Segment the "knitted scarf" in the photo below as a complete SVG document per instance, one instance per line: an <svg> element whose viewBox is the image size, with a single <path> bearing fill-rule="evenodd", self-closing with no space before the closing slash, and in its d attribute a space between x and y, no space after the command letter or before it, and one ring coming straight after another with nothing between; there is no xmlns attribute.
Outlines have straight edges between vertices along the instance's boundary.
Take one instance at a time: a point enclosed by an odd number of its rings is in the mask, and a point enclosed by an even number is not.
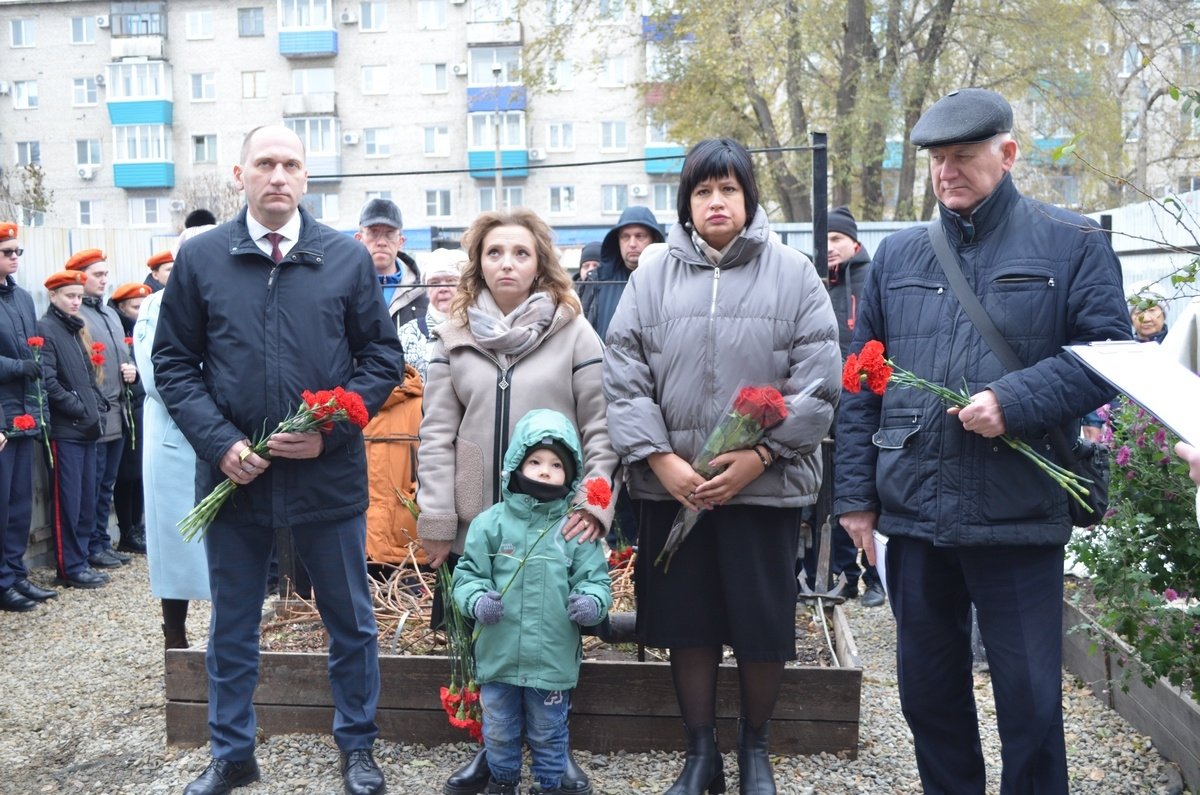
<svg viewBox="0 0 1200 795"><path fill-rule="evenodd" d="M480 292L474 306L468 308L467 313L471 332L479 345L500 357L519 357L536 346L553 319L556 306L545 292L533 293L509 314L505 315L496 304L489 291L485 289Z"/></svg>

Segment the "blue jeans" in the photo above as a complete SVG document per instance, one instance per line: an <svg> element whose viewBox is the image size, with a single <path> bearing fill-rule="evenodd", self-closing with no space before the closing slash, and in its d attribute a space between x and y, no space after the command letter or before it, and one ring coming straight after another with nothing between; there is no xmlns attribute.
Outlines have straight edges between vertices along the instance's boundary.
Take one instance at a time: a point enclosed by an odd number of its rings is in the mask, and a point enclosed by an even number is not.
<svg viewBox="0 0 1200 795"><path fill-rule="evenodd" d="M511 784L519 782L522 762L521 747L523 732L531 751L532 759L531 771L540 788L545 790L558 788L565 769L568 750L568 718L570 691L549 691L500 683L485 683L479 688L483 712L483 733L487 761L493 780Z"/></svg>

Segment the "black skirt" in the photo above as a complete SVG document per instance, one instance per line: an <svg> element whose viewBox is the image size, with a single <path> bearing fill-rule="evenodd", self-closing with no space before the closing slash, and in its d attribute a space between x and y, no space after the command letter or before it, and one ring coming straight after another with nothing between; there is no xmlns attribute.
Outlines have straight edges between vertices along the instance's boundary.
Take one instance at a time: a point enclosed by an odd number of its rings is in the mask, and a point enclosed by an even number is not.
<svg viewBox="0 0 1200 795"><path fill-rule="evenodd" d="M677 501L636 501L639 518L639 540L635 579L638 638L649 647L678 648L730 645L738 659L749 662L771 662L792 660L796 658L795 619L797 588L795 565L799 539L800 509L752 505L726 505L704 514L674 555L667 573L655 561L665 542L680 506Z"/></svg>

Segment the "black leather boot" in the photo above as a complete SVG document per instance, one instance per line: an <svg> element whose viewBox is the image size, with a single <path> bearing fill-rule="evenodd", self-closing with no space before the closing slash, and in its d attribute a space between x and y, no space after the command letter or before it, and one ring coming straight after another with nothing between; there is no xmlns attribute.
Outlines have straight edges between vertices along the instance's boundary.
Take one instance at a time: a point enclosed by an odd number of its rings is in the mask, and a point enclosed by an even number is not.
<svg viewBox="0 0 1200 795"><path fill-rule="evenodd" d="M687 749L684 767L679 776L665 795L701 795L706 791L711 795L718 795L727 791L722 759L717 746L715 728L711 726L702 726L693 729L684 725L687 736Z"/></svg>
<svg viewBox="0 0 1200 795"><path fill-rule="evenodd" d="M576 763L568 748L566 764L560 783L558 791L564 795L592 795L593 789L586 772Z"/></svg>
<svg viewBox="0 0 1200 795"><path fill-rule="evenodd" d="M739 718L738 729L739 795L777 795L768 750L768 722L764 722L757 730L753 729L745 718Z"/></svg>
<svg viewBox="0 0 1200 795"><path fill-rule="evenodd" d="M189 644L184 627L173 627L164 623L162 626L164 635L164 650L177 649L185 649L189 647Z"/></svg>
<svg viewBox="0 0 1200 795"><path fill-rule="evenodd" d="M450 775L443 786L443 795L477 795L483 792L487 786L490 778L490 770L487 763L485 750L481 747L473 759Z"/></svg>

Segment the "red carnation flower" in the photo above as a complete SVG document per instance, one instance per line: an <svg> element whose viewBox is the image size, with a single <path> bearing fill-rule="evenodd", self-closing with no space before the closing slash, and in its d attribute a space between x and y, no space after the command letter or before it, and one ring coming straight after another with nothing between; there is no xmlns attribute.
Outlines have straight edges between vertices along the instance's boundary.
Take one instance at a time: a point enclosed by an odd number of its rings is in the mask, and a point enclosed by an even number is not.
<svg viewBox="0 0 1200 795"><path fill-rule="evenodd" d="M93 365L98 368L103 366L105 362L105 357L99 353L95 353L91 355L90 359Z"/></svg>
<svg viewBox="0 0 1200 795"><path fill-rule="evenodd" d="M106 346L100 342L92 342L91 348L94 353L101 353L106 350Z"/></svg>
<svg viewBox="0 0 1200 795"><path fill-rule="evenodd" d="M39 349L44 346L44 338L40 336L32 336L27 339L27 344L32 348Z"/></svg>
<svg viewBox="0 0 1200 795"><path fill-rule="evenodd" d="M365 428L371 418L360 395L354 392L337 387L334 392L338 406L345 412L349 421L361 428Z"/></svg>
<svg viewBox="0 0 1200 795"><path fill-rule="evenodd" d="M852 393L858 393L861 389L861 373L859 365L859 360L857 354L850 354L847 359L844 365L842 379L843 388Z"/></svg>
<svg viewBox="0 0 1200 795"><path fill-rule="evenodd" d="M128 346L132 346L134 342L133 338L129 336L124 337L124 343Z"/></svg>
<svg viewBox="0 0 1200 795"><path fill-rule="evenodd" d="M584 485L585 489L586 500L588 504L597 506L603 510L608 508L612 498L612 493L611 488L608 482L602 478L597 477L588 480Z"/></svg>
<svg viewBox="0 0 1200 795"><path fill-rule="evenodd" d="M19 431L24 431L33 430L36 426L36 422L32 416L28 414L23 414L13 418L13 429Z"/></svg>

